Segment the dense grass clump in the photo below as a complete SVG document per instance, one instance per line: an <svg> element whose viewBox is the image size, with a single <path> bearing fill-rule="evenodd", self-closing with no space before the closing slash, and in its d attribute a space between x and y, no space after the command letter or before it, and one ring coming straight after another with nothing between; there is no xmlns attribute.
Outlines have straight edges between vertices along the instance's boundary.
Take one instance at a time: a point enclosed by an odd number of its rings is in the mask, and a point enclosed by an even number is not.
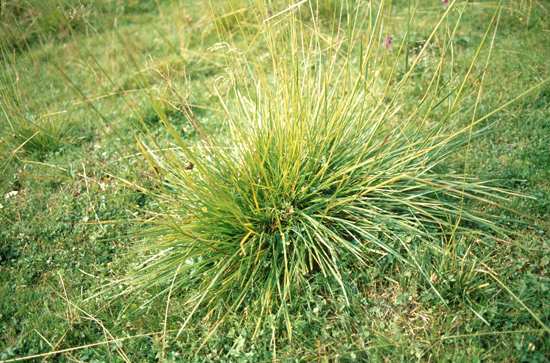
<svg viewBox="0 0 550 363"><path fill-rule="evenodd" d="M468 80L468 73L449 94L439 85L451 39L444 45L438 66L431 76L424 94L406 116L400 111L402 90L427 47L422 48L410 69L405 69L397 80L389 59L387 42L381 35L383 4L376 10L363 6L349 10L349 21L329 34L323 34L315 20L302 21L301 12L282 12L273 19L256 25L262 30L248 44L248 53L227 43L216 47L227 53L228 73L219 83L232 85L230 91L223 95L218 87L213 87L226 113L229 141L205 139L201 150L190 149L173 129L180 153L161 147L152 152L145 142L139 142L153 168L164 183L157 195L163 210L158 217L159 226L150 232L154 237L145 249L158 251L132 281L138 286L165 282L168 289L195 286L196 295L188 300L194 305L183 328L199 307L205 311L237 311L246 301L260 322L270 315L283 316L290 331L288 303L313 280L324 283L326 290L347 300L354 282L342 277L341 270L367 269L382 256L390 255L407 268L420 272L420 276L430 282L429 274L418 260L429 251L440 260L466 238L500 231L493 217L473 208L465 208L464 199L471 199L491 204L487 197L499 192L478 179L449 173L442 164L449 155L458 151L472 139L474 122L460 127L462 92ZM308 19L317 19L311 6ZM246 22L243 35L254 26ZM346 29L347 35L334 35ZM428 282L441 299L439 292Z"/></svg>
<svg viewBox="0 0 550 363"><path fill-rule="evenodd" d="M67 115L67 111L55 103L47 105L42 98L44 93L50 91L38 88L36 80L42 76L33 76L28 72L17 71L21 59L6 49L2 49L5 67L0 73L1 84L0 89L0 114L4 121L4 127L0 134L6 140L10 140L14 150L26 150L31 153L42 155L58 149L68 141L69 134L73 123Z"/></svg>

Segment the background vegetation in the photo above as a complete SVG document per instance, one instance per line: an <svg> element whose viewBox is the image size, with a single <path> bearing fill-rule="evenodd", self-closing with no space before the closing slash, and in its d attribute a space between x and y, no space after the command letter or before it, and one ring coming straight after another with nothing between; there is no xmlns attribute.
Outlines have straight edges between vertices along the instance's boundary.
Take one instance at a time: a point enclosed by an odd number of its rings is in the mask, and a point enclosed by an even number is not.
<svg viewBox="0 0 550 363"><path fill-rule="evenodd" d="M167 234L153 228L167 204L161 202L176 195L161 169L165 164L148 161L156 152L143 153L144 144L175 148L178 137L190 152L201 155L213 138L223 147L232 143L222 100L233 100L228 67L234 60L219 43L223 41L241 50L258 30L254 25L286 8L284 3L273 4L270 12L229 0L215 2L214 10L203 1L129 1L103 0L94 2L3 0L1 16L0 127L0 243L0 360L44 354L34 360L102 362L143 361L496 361L550 361L550 251L548 222L550 217L550 84L546 83L503 110L488 117L478 127L491 127L468 148L454 153L439 167L447 173L476 175L510 191L499 209L475 200L465 201L467 209L495 216L497 228L506 229L507 237L496 238L489 228L481 231L487 236L466 236L468 243L451 244L446 259L419 253L421 268L410 268L398 262L394 253L379 254L364 268L341 267L345 279L354 282L348 305L335 279L308 279L309 286L287 303L287 319L271 314L258 326L251 301L229 313L214 331L223 314L208 307L193 316L177 339L176 335L194 307L188 300L200 290L200 283L190 283L171 293L172 274L161 284L130 292L120 280L139 268L153 252L135 247L149 246ZM465 9L445 65L449 89L466 74L489 25L498 26L493 45L482 48L480 60L492 53L487 69L483 60L473 68L474 80L455 125L470 125L474 104L479 119L550 77L550 9L545 1L504 1L496 19L497 2L454 3L454 8ZM376 51L388 67L380 66L381 77L387 81L395 60L397 75L404 74L424 45L446 8L441 2L396 1L385 5ZM394 118L404 121L422 96L440 59L440 52L460 12L451 9L449 20L429 43L401 94ZM328 1L310 2L317 8L323 33L332 34L336 23L349 21L345 15L352 2ZM479 75L483 74L483 97L476 103ZM393 35L393 46L388 51L382 44L387 35ZM229 115L246 112L231 102ZM180 163L187 164L193 157L183 155Z"/></svg>

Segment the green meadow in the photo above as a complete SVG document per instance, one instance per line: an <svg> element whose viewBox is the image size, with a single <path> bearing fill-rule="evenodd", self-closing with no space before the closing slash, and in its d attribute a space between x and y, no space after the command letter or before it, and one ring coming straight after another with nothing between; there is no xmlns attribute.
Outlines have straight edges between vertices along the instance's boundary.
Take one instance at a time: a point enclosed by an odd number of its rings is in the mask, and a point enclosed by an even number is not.
<svg viewBox="0 0 550 363"><path fill-rule="evenodd" d="M95 0L0 0L0 362L550 362L550 4L545 0L462 1L420 0Z"/></svg>

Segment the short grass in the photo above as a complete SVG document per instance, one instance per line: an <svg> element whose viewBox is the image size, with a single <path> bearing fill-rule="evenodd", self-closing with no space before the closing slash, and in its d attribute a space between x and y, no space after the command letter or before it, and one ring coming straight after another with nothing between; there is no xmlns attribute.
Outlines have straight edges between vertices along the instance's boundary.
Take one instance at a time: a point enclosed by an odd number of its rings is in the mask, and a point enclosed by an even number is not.
<svg viewBox="0 0 550 363"><path fill-rule="evenodd" d="M550 184L550 84L546 84L483 122L491 129L468 148L446 160L445 168L491 180L515 194L504 200L505 206L526 216L472 202L471 207L502 217L498 223L509 231L508 239L477 238L452 250L456 257L427 267L430 283L415 270L403 268L391 254L382 255L367 269L344 268L342 275L354 283L348 306L343 296L315 280L288 304L289 318L286 323L269 315L260 329L249 317L253 302L245 303L240 311L230 314L199 350L219 320L219 312L193 316L177 340L176 334L191 311L186 303L194 286L157 297L170 283L122 295L114 299L100 293L105 286L126 276L148 257L130 253L140 243L150 215L161 208L150 192L159 186L131 131L149 129L151 138L170 146L172 138L164 124L167 120L180 137L197 150L205 148L202 134L226 136L222 106L212 89L224 90L225 58L211 49L221 38L243 45L239 21L233 15L238 1L215 1L217 16L213 16L208 1L161 1L155 2L100 0L91 6L77 2L3 0L1 13L2 49L0 73L0 360L42 355L33 361L135 362L166 361L196 362L320 361L478 361L545 362L550 360ZM482 116L550 77L550 6L543 0L503 1L489 69L484 78L485 94L476 111ZM498 4L486 1L468 4L453 47L453 60L445 66L455 74L465 74ZM421 2L409 27L409 61L424 43L444 8L440 1ZM393 36L394 46L388 57L395 57L407 29L409 1L394 1L384 31ZM421 96L438 51L436 38L401 96L413 100ZM322 1L319 12L328 27L346 5L339 1ZM123 292L126 286L114 285L113 290ZM401 112L406 113L412 105L405 103ZM338 280L328 284L338 291ZM292 336L288 336L287 323L291 324ZM433 283L442 298L429 287ZM181 110L194 115L183 118ZM260 16L252 10L245 16ZM473 72L481 72L483 61Z"/></svg>

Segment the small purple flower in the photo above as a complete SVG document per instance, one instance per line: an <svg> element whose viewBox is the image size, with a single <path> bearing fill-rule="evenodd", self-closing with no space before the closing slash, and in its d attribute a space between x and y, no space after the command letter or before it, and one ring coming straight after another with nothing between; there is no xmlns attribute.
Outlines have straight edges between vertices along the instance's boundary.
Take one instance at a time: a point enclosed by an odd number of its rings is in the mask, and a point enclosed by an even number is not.
<svg viewBox="0 0 550 363"><path fill-rule="evenodd" d="M393 43L393 35L388 35L384 42L384 47L389 51L391 50L391 46Z"/></svg>
<svg viewBox="0 0 550 363"><path fill-rule="evenodd" d="M442 4L444 7L446 9L449 3L449 0L441 0Z"/></svg>

